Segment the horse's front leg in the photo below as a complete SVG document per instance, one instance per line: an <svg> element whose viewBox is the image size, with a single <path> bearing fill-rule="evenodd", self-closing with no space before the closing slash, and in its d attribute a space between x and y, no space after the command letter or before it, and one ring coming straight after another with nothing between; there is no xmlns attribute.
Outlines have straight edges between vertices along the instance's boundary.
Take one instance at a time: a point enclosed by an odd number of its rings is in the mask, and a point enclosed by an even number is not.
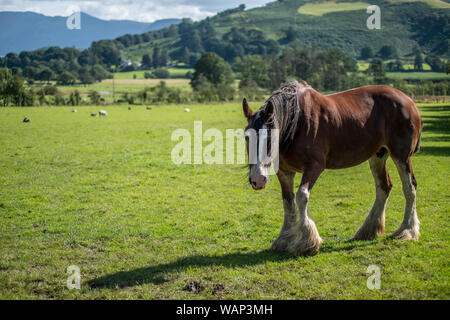
<svg viewBox="0 0 450 320"><path fill-rule="evenodd" d="M290 239L287 250L297 255L315 255L319 250L322 240L315 225L315 224L308 214L308 204L310 192L317 179L324 170L322 166L318 165L314 165L306 169L303 175L301 184L296 195L296 201L299 209L300 219L290 230Z"/></svg>
<svg viewBox="0 0 450 320"><path fill-rule="evenodd" d="M283 203L284 211L284 220L279 235L276 239L271 245L270 250L275 251L286 251L289 243L290 234L290 230L297 220L297 211L295 199L294 188L294 182L295 172L291 173L287 173L279 171L277 175L281 186L282 192Z"/></svg>

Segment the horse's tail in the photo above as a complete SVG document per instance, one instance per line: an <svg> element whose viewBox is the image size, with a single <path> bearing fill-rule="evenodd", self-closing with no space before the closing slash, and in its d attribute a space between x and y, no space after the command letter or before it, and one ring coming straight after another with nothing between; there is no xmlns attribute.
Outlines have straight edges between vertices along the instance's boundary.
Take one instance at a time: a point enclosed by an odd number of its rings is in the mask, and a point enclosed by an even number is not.
<svg viewBox="0 0 450 320"><path fill-rule="evenodd" d="M420 150L421 135L423 130L423 121L421 118L421 128L419 133L419 137L414 151L413 153L415 154L419 152Z"/></svg>

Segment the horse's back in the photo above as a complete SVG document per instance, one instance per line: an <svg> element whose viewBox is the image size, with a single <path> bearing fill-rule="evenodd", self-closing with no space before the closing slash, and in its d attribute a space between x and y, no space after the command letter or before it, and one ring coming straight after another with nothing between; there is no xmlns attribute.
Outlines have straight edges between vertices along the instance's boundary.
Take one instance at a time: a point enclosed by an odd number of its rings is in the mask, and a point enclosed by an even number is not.
<svg viewBox="0 0 450 320"><path fill-rule="evenodd" d="M337 168L355 165L366 160L383 146L387 146L398 157L411 153L415 149L421 128L421 119L417 108L413 100L401 91L388 86L376 85L357 88L330 95L324 96L323 104L328 113L328 117L334 118L325 125L329 142L329 153L327 162L331 168Z"/></svg>
<svg viewBox="0 0 450 320"><path fill-rule="evenodd" d="M383 121L386 122L386 129L390 129L397 126L402 125L410 126L417 130L421 130L421 120L419 112L414 102L411 98L401 91L392 87L383 85L372 85L353 89L326 96L329 99L335 102L337 110L341 117L349 117L353 119L360 117L364 123L373 119L379 122Z"/></svg>
<svg viewBox="0 0 450 320"><path fill-rule="evenodd" d="M394 154L398 153L398 156L405 156L414 151L422 129L422 122L418 108L412 99L404 93L397 89L387 86L372 86L367 89L371 92L374 100L374 108L378 108L382 110L385 120L386 134L386 144Z"/></svg>

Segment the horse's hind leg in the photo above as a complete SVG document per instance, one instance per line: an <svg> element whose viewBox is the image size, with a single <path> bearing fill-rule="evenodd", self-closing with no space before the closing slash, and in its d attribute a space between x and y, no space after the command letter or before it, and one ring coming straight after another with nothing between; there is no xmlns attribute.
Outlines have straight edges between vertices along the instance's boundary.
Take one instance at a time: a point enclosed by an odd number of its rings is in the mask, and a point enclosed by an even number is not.
<svg viewBox="0 0 450 320"><path fill-rule="evenodd" d="M389 155L387 149L383 147L380 151L369 159L370 168L375 181L376 191L376 198L371 210L361 227L357 231L352 240L371 240L384 233L385 229L385 208L390 192L392 188L392 184L387 170L386 161Z"/></svg>
<svg viewBox="0 0 450 320"><path fill-rule="evenodd" d="M401 179L403 187L403 191L406 201L403 223L401 225L392 235L394 237L399 239L408 240L412 239L417 241L419 237L419 225L420 223L417 216L416 205L416 197L417 183L414 176L412 168L411 157L409 157L404 161L393 158Z"/></svg>

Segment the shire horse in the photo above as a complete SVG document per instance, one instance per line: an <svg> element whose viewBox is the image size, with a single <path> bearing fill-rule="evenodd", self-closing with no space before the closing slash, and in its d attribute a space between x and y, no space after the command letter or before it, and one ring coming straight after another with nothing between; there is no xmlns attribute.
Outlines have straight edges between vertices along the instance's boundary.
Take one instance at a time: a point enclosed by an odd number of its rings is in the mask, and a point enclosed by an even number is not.
<svg viewBox="0 0 450 320"><path fill-rule="evenodd" d="M258 111L253 112L244 98L243 103L243 111L248 123L246 130L253 129L258 133L260 129L277 129L279 134L279 166L277 174L281 187L284 211L284 221L279 235L269 248L274 251L287 251L297 255L313 255L318 252L322 240L308 210L308 202L311 190L321 173L326 169L338 169L352 167L368 160L375 183L376 193L375 201L365 221L357 231L352 240L371 240L384 233L385 227L385 208L392 186L386 164L388 156L392 157L401 179L406 203L403 221L400 226L391 236L406 240L419 238L419 222L416 210L416 197L417 183L413 173L411 158L419 149L422 121L418 110L412 99L400 91L391 87L379 85L366 86L329 95L323 95L315 90L305 82L292 81L279 89L266 101ZM270 162L261 161L259 155L255 164L249 164L249 182L255 190L263 189L268 181ZM303 173L300 188L294 194L294 177L297 171ZM247 150L249 142L246 136ZM269 157L274 158L267 150Z"/></svg>

